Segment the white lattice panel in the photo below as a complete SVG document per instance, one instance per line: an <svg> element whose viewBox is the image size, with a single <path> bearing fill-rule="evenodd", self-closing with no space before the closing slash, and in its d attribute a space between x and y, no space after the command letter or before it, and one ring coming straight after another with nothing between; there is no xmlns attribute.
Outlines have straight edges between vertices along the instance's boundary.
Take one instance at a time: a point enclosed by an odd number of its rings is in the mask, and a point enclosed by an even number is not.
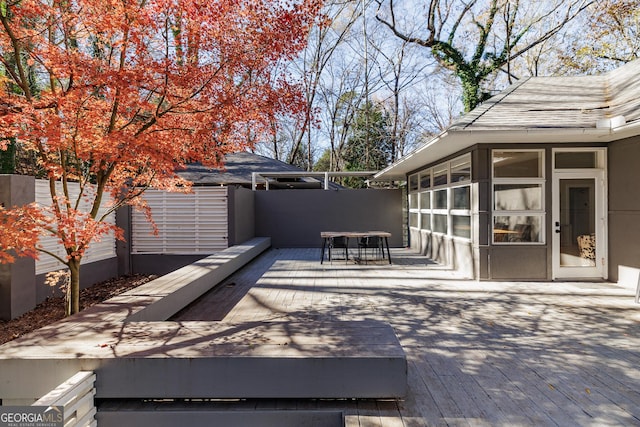
<svg viewBox="0 0 640 427"><path fill-rule="evenodd" d="M93 242L83 257L82 264L86 264L97 261L108 259L116 256L115 241L115 237L111 233L97 242ZM36 261L36 274L41 274L60 269L64 267L57 259L46 254L41 254L40 259ZM51 197L49 189L49 182L45 180L36 180L36 202L46 206L51 205ZM41 237L40 243L42 247L48 251L52 252L63 258L66 256L63 247L56 237L48 235ZM78 183L69 183L70 198L75 201L79 193L80 189ZM81 200L80 209L84 211L88 210L90 206L88 200ZM115 224L115 213L110 213L105 221ZM102 210L105 211L108 204L108 198L104 201ZM58 189L60 193L62 188L61 183L58 183Z"/></svg>
<svg viewBox="0 0 640 427"><path fill-rule="evenodd" d="M228 228L227 187L195 187L192 194L174 193L155 190L147 190L143 196L151 208L152 216L158 230L158 235L152 235L152 227L142 212L134 211L132 215L132 253L141 254L145 253L188 254L213 253L228 247Z"/></svg>

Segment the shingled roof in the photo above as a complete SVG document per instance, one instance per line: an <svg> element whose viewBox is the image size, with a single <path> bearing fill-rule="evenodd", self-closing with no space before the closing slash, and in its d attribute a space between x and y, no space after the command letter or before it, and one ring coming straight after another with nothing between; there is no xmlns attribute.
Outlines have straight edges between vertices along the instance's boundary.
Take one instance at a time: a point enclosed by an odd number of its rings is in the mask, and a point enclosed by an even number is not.
<svg viewBox="0 0 640 427"><path fill-rule="evenodd" d="M186 170L177 172L181 177L194 183L194 185L224 185L237 184L250 186L252 182L252 172L266 172L301 171L301 169L281 161L269 158L249 152L238 152L225 155L224 162L224 169L212 169L197 163L189 164Z"/></svg>
<svg viewBox="0 0 640 427"><path fill-rule="evenodd" d="M186 169L178 172L178 175L198 186L225 185L238 185L251 188L252 184L252 174L255 172L259 173L296 172L305 173L300 168L284 162L249 152L238 152L225 155L223 169L212 169L201 164L195 163L188 165ZM299 177L295 178L282 178L270 180L270 188L322 188L322 182L314 178L308 177ZM258 184L264 184L265 178L259 177ZM330 183L331 188L342 188L334 183Z"/></svg>
<svg viewBox="0 0 640 427"><path fill-rule="evenodd" d="M622 116L627 123L640 119L640 62L634 62L602 75L588 76L554 77L534 77L515 84L457 121L448 129L453 131L476 130L595 129L599 120Z"/></svg>
<svg viewBox="0 0 640 427"><path fill-rule="evenodd" d="M376 179L402 179L405 174L430 163L479 143L524 143L607 142L640 134L640 59L602 75L557 77L532 77L514 84L463 116L444 131L376 175Z"/></svg>

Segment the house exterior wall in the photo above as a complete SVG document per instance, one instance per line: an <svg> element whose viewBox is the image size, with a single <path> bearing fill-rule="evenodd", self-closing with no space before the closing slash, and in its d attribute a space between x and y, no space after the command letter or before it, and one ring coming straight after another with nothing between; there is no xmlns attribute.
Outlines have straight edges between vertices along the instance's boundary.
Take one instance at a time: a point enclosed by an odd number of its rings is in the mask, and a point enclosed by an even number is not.
<svg viewBox="0 0 640 427"><path fill-rule="evenodd" d="M444 266L448 266L467 277L483 280L553 280L553 240L555 229L553 222L553 148L601 148L603 144L479 144L469 149L438 160L408 174L407 178L428 169L435 170L442 164L470 152L472 161L471 204L471 238L466 240L414 227L409 227L410 247ZM544 195L543 236L542 243L519 243L515 244L493 243L493 208L492 149L511 150L543 150L544 168L543 186ZM640 171L635 164L640 155L640 137L634 139L611 143L609 151L609 267L608 278L618 280L619 265L640 268L640 213L640 198L631 197L640 181Z"/></svg>
<svg viewBox="0 0 640 427"><path fill-rule="evenodd" d="M255 202L256 236L270 236L273 247L321 247L320 231L388 231L393 235L389 240L389 246L401 247L403 243L403 231L402 190L380 190L368 189L331 191L333 190L298 190L255 191Z"/></svg>
<svg viewBox="0 0 640 427"><path fill-rule="evenodd" d="M614 142L609 145L608 156L608 167L609 173L608 186L609 202L608 206L609 246L609 278L613 281L629 281L625 285L635 288L638 282L638 269L640 269L640 168L638 164L640 157L640 136ZM630 267L635 274L624 278L622 271Z"/></svg>
<svg viewBox="0 0 640 427"><path fill-rule="evenodd" d="M552 276L551 265L551 244L552 218L551 212L552 192L552 163L551 159L552 145L513 145L501 144L499 145L481 145L476 148L473 158L477 162L474 169L477 173L478 209L478 239L473 242L480 259L477 266L477 278L481 280L551 280ZM492 244L493 213L492 200L492 158L491 151L496 148L503 149L544 149L545 179L544 189L546 210L544 243L513 245Z"/></svg>

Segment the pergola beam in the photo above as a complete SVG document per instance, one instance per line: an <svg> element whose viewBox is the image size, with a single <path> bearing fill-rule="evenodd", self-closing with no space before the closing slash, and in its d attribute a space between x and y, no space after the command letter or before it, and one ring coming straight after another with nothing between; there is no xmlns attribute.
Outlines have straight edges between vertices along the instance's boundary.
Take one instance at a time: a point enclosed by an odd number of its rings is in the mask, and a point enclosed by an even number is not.
<svg viewBox="0 0 640 427"><path fill-rule="evenodd" d="M324 179L324 189L329 190L329 177L371 177L379 171L352 171L330 172L305 172L289 171L287 172L252 172L252 190L256 191L258 180L258 178L264 178L266 182L265 188L269 190L269 182L268 178L289 178L306 177Z"/></svg>

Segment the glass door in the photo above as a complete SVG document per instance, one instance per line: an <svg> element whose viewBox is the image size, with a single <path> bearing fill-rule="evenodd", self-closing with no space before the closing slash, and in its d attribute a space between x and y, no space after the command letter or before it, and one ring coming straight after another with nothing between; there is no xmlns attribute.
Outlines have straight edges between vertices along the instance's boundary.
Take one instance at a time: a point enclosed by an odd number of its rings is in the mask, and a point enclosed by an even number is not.
<svg viewBox="0 0 640 427"><path fill-rule="evenodd" d="M606 276L606 261L604 239L605 235L604 200L604 191L603 172L598 170L591 171L554 174L553 189L553 274L554 278L602 278Z"/></svg>

